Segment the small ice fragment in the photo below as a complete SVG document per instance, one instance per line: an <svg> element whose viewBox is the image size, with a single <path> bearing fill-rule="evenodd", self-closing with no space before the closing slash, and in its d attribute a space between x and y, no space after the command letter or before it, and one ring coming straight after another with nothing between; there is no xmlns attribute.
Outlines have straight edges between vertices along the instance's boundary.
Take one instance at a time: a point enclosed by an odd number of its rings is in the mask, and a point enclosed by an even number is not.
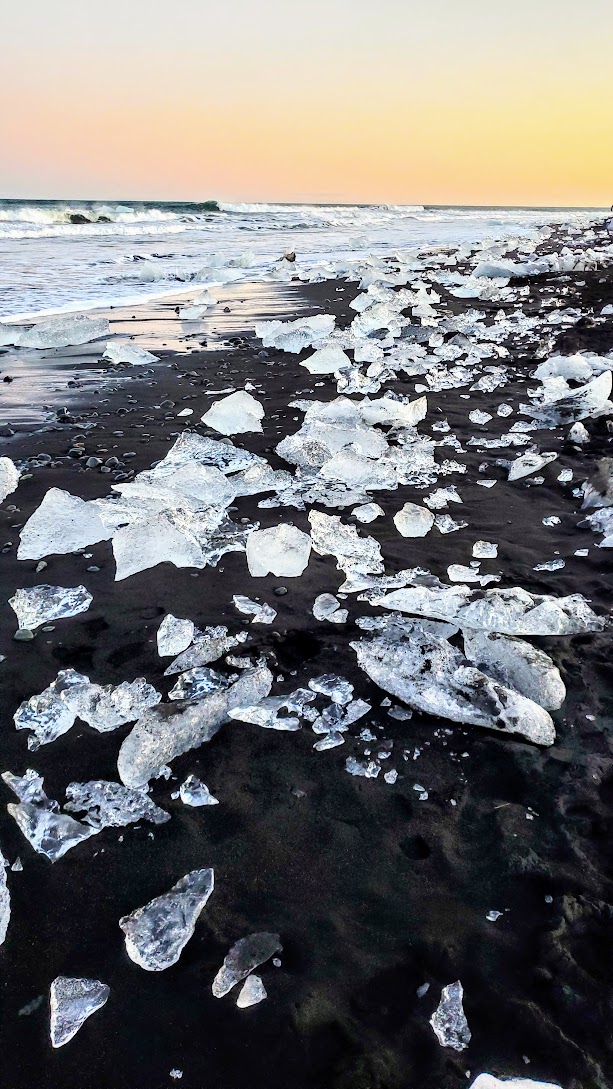
<svg viewBox="0 0 613 1089"><path fill-rule="evenodd" d="M17 488L20 478L20 472L16 467L11 459L4 456L0 458L0 502L4 502L8 495L13 493Z"/></svg>
<svg viewBox="0 0 613 1089"><path fill-rule="evenodd" d="M430 987L430 982L426 982L419 986L416 991L416 994L418 998L424 997L428 991Z"/></svg>
<svg viewBox="0 0 613 1089"><path fill-rule="evenodd" d="M394 524L403 537L423 537L430 531L434 523L434 516L430 511L411 502L407 502L393 517Z"/></svg>
<svg viewBox="0 0 613 1089"><path fill-rule="evenodd" d="M249 432L262 432L262 425L261 421L265 414L265 410L260 402L245 391L238 391L220 400L214 401L211 407L201 418L202 422L224 435L231 435Z"/></svg>
<svg viewBox="0 0 613 1089"><path fill-rule="evenodd" d="M546 452L542 454L535 452L530 452L519 456L512 464L508 473L508 479L511 481L532 475L558 457L557 453L553 452Z"/></svg>
<svg viewBox="0 0 613 1089"><path fill-rule="evenodd" d="M370 778L375 778L379 775L381 768L379 764L374 760L359 761L353 757L348 757L345 764L346 771L350 774L354 776Z"/></svg>
<svg viewBox="0 0 613 1089"><path fill-rule="evenodd" d="M183 949L193 934L197 920L214 889L214 872L209 867L192 871L178 881L170 891L159 896L120 920L119 925L124 932L127 953L133 961L147 971L163 971L178 961Z"/></svg>
<svg viewBox="0 0 613 1089"><path fill-rule="evenodd" d="M472 556L477 559L496 558L498 554L498 545L491 542L479 540L473 545Z"/></svg>
<svg viewBox="0 0 613 1089"><path fill-rule="evenodd" d="M299 577L308 565L311 548L311 538L296 527L282 522L277 526L262 530L255 530L248 536L246 549L249 572L254 577L262 577L270 573L278 577Z"/></svg>
<svg viewBox="0 0 613 1089"><path fill-rule="evenodd" d="M488 422L493 418L491 414L477 409L470 412L469 415L469 420L473 423L480 425L486 424Z"/></svg>
<svg viewBox="0 0 613 1089"><path fill-rule="evenodd" d="M238 611L245 615L248 615L252 617L251 623L272 624L278 614L271 606L254 601L247 597L242 595L233 595L233 602Z"/></svg>
<svg viewBox="0 0 613 1089"><path fill-rule="evenodd" d="M345 739L342 733L331 730L316 742L313 746L314 750L319 751L324 751L339 746L345 742Z"/></svg>
<svg viewBox="0 0 613 1089"><path fill-rule="evenodd" d="M50 1035L52 1046L57 1049L73 1038L87 1019L107 1002L110 991L109 986L94 979L59 976L51 983L50 994Z"/></svg>
<svg viewBox="0 0 613 1089"><path fill-rule="evenodd" d="M562 469L557 478L559 482L566 483L572 481L573 477L573 470L569 469Z"/></svg>
<svg viewBox="0 0 613 1089"><path fill-rule="evenodd" d="M175 684L169 693L169 700L186 700L193 701L218 691L226 689L232 683L232 679L208 667L197 667L180 674Z"/></svg>
<svg viewBox="0 0 613 1089"><path fill-rule="evenodd" d="M177 1068L173 1068L169 1073L169 1076L174 1080L180 1080L183 1076L183 1071Z"/></svg>
<svg viewBox="0 0 613 1089"><path fill-rule="evenodd" d="M29 1016L39 1008L45 1002L45 995L39 995L18 1010L18 1016Z"/></svg>
<svg viewBox="0 0 613 1089"><path fill-rule="evenodd" d="M256 705L249 705L233 707L229 712L229 717L234 720L250 723L264 728L282 731L296 731L302 729L298 718L289 716L280 717L278 712L283 709L288 709L288 700L283 697L270 697L262 700Z"/></svg>
<svg viewBox="0 0 613 1089"><path fill-rule="evenodd" d="M30 588L20 588L8 602L17 617L19 629L33 630L44 623L77 615L88 610L93 599L85 587L81 585L69 588L43 584Z"/></svg>
<svg viewBox="0 0 613 1089"><path fill-rule="evenodd" d="M581 549L575 550L574 555L578 557L582 557L583 558L588 556L589 554L589 549L585 548Z"/></svg>
<svg viewBox="0 0 613 1089"><path fill-rule="evenodd" d="M255 974L251 974L247 978L240 991L236 1003L238 1008L246 1008L259 1003L267 997L267 993L261 978Z"/></svg>
<svg viewBox="0 0 613 1089"><path fill-rule="evenodd" d="M551 572L563 569L565 566L565 561L560 558L534 565L533 570L538 572L543 571L549 571Z"/></svg>
<svg viewBox="0 0 613 1089"><path fill-rule="evenodd" d="M467 1047L471 1039L471 1035L462 1005L463 993L462 983L458 981L443 988L439 1005L429 1021L441 1046L453 1048L454 1050L461 1051Z"/></svg>
<svg viewBox="0 0 613 1089"><path fill-rule="evenodd" d="M21 704L13 716L16 730L28 729L33 731L33 736L28 737L28 746L32 751L42 745L49 744L65 733L73 726L77 713L63 697L71 685L81 683L89 683L88 678L72 670L61 670L54 681L41 693L33 696Z"/></svg>
<svg viewBox="0 0 613 1089"><path fill-rule="evenodd" d="M392 769L384 774L384 779L387 784L392 785L396 782L398 777L398 772L394 769Z"/></svg>
<svg viewBox="0 0 613 1089"><path fill-rule="evenodd" d="M331 594L325 593L317 596L313 605L313 614L316 620L321 621L330 621L331 623L342 624L346 622L348 615L348 610L340 608L340 602Z"/></svg>
<svg viewBox="0 0 613 1089"><path fill-rule="evenodd" d="M106 346L105 350L102 356L102 360L110 362L116 365L119 364L140 365L159 361L159 357L147 351L131 341L110 341Z"/></svg>
<svg viewBox="0 0 613 1089"><path fill-rule="evenodd" d="M68 811L77 813L84 812L83 820L97 830L107 827L121 827L140 820L149 821L157 825L170 821L170 815L154 804L145 792L127 787L111 781L97 780L88 782L72 782L66 788L66 796L68 800L64 808Z"/></svg>
<svg viewBox="0 0 613 1089"><path fill-rule="evenodd" d="M437 528L441 534L448 534L457 531L466 527L468 523L462 521L456 522L449 514L437 514L435 517L435 521Z"/></svg>
<svg viewBox="0 0 613 1089"><path fill-rule="evenodd" d="M513 409L512 406L506 403L503 403L498 406L497 411L497 415L501 417L507 417L513 413Z"/></svg>
<svg viewBox="0 0 613 1089"><path fill-rule="evenodd" d="M383 509L375 502L364 504L355 507L351 512L352 516L362 523L370 523L385 513Z"/></svg>
<svg viewBox="0 0 613 1089"><path fill-rule="evenodd" d="M0 850L0 946L4 943L10 919L11 910L10 907L10 895L6 878L6 870L8 863Z"/></svg>
<svg viewBox="0 0 613 1089"><path fill-rule="evenodd" d="M217 973L212 985L212 992L215 997L220 998L224 996L239 982L247 977L256 968L267 961L275 954L282 951L282 945L278 934L266 932L258 932L241 939L234 944L225 958L222 966Z"/></svg>
<svg viewBox="0 0 613 1089"><path fill-rule="evenodd" d="M551 515L546 517L542 519L542 524L548 527L552 527L556 525L561 524L561 519L559 516Z"/></svg>
<svg viewBox="0 0 613 1089"><path fill-rule="evenodd" d="M189 647L194 637L195 625L191 620L177 618L170 613L165 616L160 625L157 634L157 643L158 653L161 657L168 656L175 656L181 653Z"/></svg>
<svg viewBox="0 0 613 1089"><path fill-rule="evenodd" d="M498 918L502 917L503 913L499 911L495 910L491 910L486 914L486 919L493 922L497 921Z"/></svg>
<svg viewBox="0 0 613 1089"><path fill-rule="evenodd" d="M579 445L581 445L589 442L591 437L588 431L582 422L576 422L570 429L568 436L569 441Z"/></svg>
<svg viewBox="0 0 613 1089"><path fill-rule="evenodd" d="M308 681L309 688L314 692L328 696L335 703L343 705L349 703L352 698L353 692L353 685L345 679L339 676L332 674L325 674Z"/></svg>
<svg viewBox="0 0 613 1089"><path fill-rule="evenodd" d="M190 774L181 785L178 794L182 802L186 805L193 807L211 806L219 804L218 799L213 796L206 785L194 775Z"/></svg>

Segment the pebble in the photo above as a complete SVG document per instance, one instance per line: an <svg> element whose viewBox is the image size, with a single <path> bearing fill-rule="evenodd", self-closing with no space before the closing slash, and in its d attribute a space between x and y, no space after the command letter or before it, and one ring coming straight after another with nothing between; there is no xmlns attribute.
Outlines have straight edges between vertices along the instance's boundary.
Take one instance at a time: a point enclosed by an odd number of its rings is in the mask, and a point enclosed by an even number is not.
<svg viewBox="0 0 613 1089"><path fill-rule="evenodd" d="M18 629L13 636L14 640L19 641L30 641L34 639L34 634L31 630L27 629Z"/></svg>
<svg viewBox="0 0 613 1089"><path fill-rule="evenodd" d="M288 591L287 587L283 586L279 586L274 589L274 594L277 596L281 596L285 595L289 592Z"/></svg>
<svg viewBox="0 0 613 1089"><path fill-rule="evenodd" d="M87 457L86 464L86 468L95 468L101 465L102 463L100 458L93 456Z"/></svg>

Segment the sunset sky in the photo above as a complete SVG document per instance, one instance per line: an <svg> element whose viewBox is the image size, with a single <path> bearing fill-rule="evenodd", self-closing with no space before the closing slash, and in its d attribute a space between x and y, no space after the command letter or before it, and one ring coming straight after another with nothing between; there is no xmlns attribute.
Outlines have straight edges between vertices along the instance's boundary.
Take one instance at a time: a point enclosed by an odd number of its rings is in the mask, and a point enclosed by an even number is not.
<svg viewBox="0 0 613 1089"><path fill-rule="evenodd" d="M610 205L613 201L613 0L304 0L104 0L25 0L8 4L3 16L0 46L0 196L27 197L339 201L410 203Z"/></svg>

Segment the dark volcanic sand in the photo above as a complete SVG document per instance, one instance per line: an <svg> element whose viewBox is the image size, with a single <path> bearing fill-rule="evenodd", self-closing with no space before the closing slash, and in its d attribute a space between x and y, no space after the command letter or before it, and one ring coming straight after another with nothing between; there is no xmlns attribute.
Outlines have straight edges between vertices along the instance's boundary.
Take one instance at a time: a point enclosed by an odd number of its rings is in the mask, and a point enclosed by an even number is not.
<svg viewBox="0 0 613 1089"><path fill-rule="evenodd" d="M166 825L107 829L54 864L35 854L2 808L0 843L11 864L19 854L24 872L8 874L13 916L1 955L3 1087L14 1089L257 1089L460 1089L481 1071L559 1081L565 1089L604 1089L613 1082L611 1048L613 907L611 635L535 640L558 662L568 689L568 700L554 716L559 740L549 750L416 714L409 722L395 721L379 708L383 694L357 668L347 640L359 635L354 618L371 610L351 596L346 627L315 622L311 610L316 593L335 592L343 578L332 558L313 556L301 579L250 579L242 552L226 555L217 569L177 570L168 563L115 584L110 543L90 547L91 556L51 556L44 574L15 559L18 531L52 485L90 499L108 494L113 478L67 458L33 471L0 508L1 584L2 770L38 769L50 796L63 800L68 781L116 777L116 752L130 725L104 736L80 725L32 755L11 721L15 708L69 665L106 684L144 676L166 695L170 686L156 651L155 632L166 610L204 625L245 626L230 601L233 592L261 598L279 611L272 627L252 626L247 651L274 650L285 692L330 669L347 677L374 708L339 749L317 754L311 730L285 734L231 722L209 744L174 761L172 781L156 781L151 796L173 815ZM499 541L499 560L483 561L482 573L503 571L503 585L559 594L582 592L599 612L610 608L612 557L596 549L594 534L577 529L580 505L571 492L610 448L605 422L588 421L592 442L581 452L564 440L566 429L534 435L541 449L560 451L559 460L542 471L546 483L477 486L479 464L489 462L486 477L506 478L496 459L516 456L513 451L466 448L467 475L439 478L438 487L456 484L465 503L447 511L470 525L457 533L406 541L394 529L391 514L427 493L408 487L372 494L388 515L360 529L381 542L388 572L419 564L445 580L449 562L469 563L475 539ZM325 400L336 396L334 381L309 377L296 356L270 350L266 359L246 325L247 346L167 356L142 379L135 368L115 388L73 403L74 422L4 440L0 452L18 460L42 452L64 458L75 435L85 434L87 455L136 453L125 465L138 473L163 456L185 425L176 412L192 406L196 422L213 400L205 392L252 381L265 407L264 433L235 440L283 469L271 447L299 427L303 416L286 404L300 392ZM209 865L215 868L216 889L177 965L161 973L146 973L128 959L117 919L167 889L188 870ZM269 1000L249 1010L237 1010L234 993L220 1001L211 996L211 981L233 941L255 930L279 931L283 942L282 967L261 969ZM16 587L41 583L87 586L95 598L89 611L24 644L12 641L16 619L6 602ZM489 394L466 395L468 388L431 394L423 433L444 416L460 439L502 433L519 417L494 418L485 430L469 423L468 412L523 400L534 359L517 359L517 380ZM68 1045L55 1053L48 1042L48 985L58 974L94 977L111 985L110 998ZM444 984L461 979L473 1042L462 1055L440 1047L428 1023ZM377 781L350 777L343 764L365 748L353 738L369 722L380 723L395 746ZM292 291L315 313L322 309L348 321L356 286L330 282ZM600 272L568 277L568 303L599 308L613 298L613 275ZM561 334L560 350L611 350L613 321ZM290 508L260 510L257 496L237 499L234 519L255 518L265 527L285 518L308 530L307 515ZM169 795L193 771L222 804L191 810ZM556 277L538 277L525 308L537 307ZM537 573L533 566L560 554L567 562L563 571ZM17 1012L40 994L46 1001L28 1017ZM401 773L393 787L382 781L387 765ZM576 470L571 485L555 479L564 466ZM416 379L396 382L398 392L413 394ZM545 528L542 518L559 515L562 524ZM496 923L485 920L492 908L505 913ZM427 788L428 801L420 801L414 784ZM184 1071L180 1083L168 1076L173 1067ZM589 558L572 556L588 546Z"/></svg>

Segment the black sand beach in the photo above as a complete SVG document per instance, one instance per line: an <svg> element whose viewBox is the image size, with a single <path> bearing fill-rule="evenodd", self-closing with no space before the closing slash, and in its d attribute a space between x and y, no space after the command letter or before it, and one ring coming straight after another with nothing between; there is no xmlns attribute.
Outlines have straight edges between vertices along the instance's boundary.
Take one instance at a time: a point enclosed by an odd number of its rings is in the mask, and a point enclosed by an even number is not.
<svg viewBox="0 0 613 1089"><path fill-rule="evenodd" d="M246 622L231 604L233 593L257 597L279 612L272 626L251 625L244 653L267 655L280 692L289 692L323 672L344 675L373 707L337 750L315 753L310 729L289 734L229 721L209 743L173 761L171 780L155 780L150 796L173 816L167 824L108 829L73 849L55 865L34 853L2 805L0 841L10 864L20 856L23 872L8 872L13 914L1 955L2 1085L15 1089L257 1089L460 1089L482 1072L560 1082L564 1089L605 1089L613 1083L611 943L613 939L613 709L611 632L531 640L558 664L567 688L567 701L553 715L558 737L551 748L416 713L407 722L388 716L384 693L358 667L348 640L361 637L354 618L379 611L350 594L346 626L317 622L311 612L317 594L336 593L343 578L333 558L314 555L301 578L250 578L242 551L224 555L218 567L197 571L164 564L115 584L111 543L93 544L84 555L49 556L43 575L32 561L16 561L18 531L53 486L91 500L163 457L185 427L217 437L198 421L219 392L251 382L266 411L263 434L238 435L233 442L287 469L273 447L300 426L302 414L287 404L298 397L336 398L332 376L311 376L298 364L306 356L265 349L253 334L253 303L243 286L231 288L203 325L202 338L179 344L174 303L118 315L122 332L153 326L140 343L160 356L159 364L121 369L102 367L97 354L57 357L39 400L52 405L57 419L45 425L24 374L13 374L0 354L0 379L11 377L0 446L27 474L0 508L2 770L41 772L49 797L63 799L67 782L117 778L116 754L131 725L102 735L81 724L33 754L11 720L16 707L70 666L107 685L143 676L165 696L173 683L156 651L156 631L165 613L238 631ZM612 450L607 417L585 421L590 441L580 447L568 440L568 426L534 434L541 448L559 455L538 486L528 478L509 483L503 461L523 452L466 445L471 436L493 437L509 430L496 407L525 401L537 358L511 342L511 382L490 392L470 392L468 385L431 393L420 434L444 438L432 425L446 418L463 451L439 447L439 457L459 458L468 471L440 479L436 486L457 485L464 503L449 510L469 528L415 539L401 538L391 519L406 501L421 502L426 492L407 486L371 494L387 516L361 527L347 511L326 510L380 541L388 573L419 566L445 581L449 563L469 564L475 540L498 542L498 558L482 562L482 571L537 594L583 594L598 614L610 614L613 554L598 548L573 491ZM144 972L127 958L118 919L171 887L188 870L212 865L217 887L177 965L158 973ZM555 334L547 355L613 351L613 317L593 320L613 298L613 269L538 275L512 285L530 288L520 304L525 315L542 314L552 291L582 315ZM211 981L233 941L260 929L282 935L281 967L262 967L268 1000L248 1010L211 996ZM65 586L83 583L94 596L90 611L38 632L33 642L15 642L10 595L42 581ZM47 996L50 982L59 975L94 977L110 985L110 999L61 1051L49 1045ZM356 283L330 282L274 288L258 302L258 319L332 313L341 327L352 320ZM461 979L472 1041L464 1053L441 1048L428 1022L446 984ZM261 494L235 499L233 518L272 526L286 520L309 532L307 511L258 508ZM370 748L398 771L396 783L349 776L344 761ZM192 810L170 796L190 772L200 776L221 804ZM495 317L505 304L445 297L450 314L479 309ZM385 385L414 398L416 377ZM486 429L467 420L476 408L493 415ZM534 571L535 566L562 557L562 570ZM357 737L367 723L377 736L369 745ZM107 472L85 466L86 457L99 458ZM29 1015L22 1009L40 996L45 1000ZM573 481L558 481L562 469L573 469Z"/></svg>

